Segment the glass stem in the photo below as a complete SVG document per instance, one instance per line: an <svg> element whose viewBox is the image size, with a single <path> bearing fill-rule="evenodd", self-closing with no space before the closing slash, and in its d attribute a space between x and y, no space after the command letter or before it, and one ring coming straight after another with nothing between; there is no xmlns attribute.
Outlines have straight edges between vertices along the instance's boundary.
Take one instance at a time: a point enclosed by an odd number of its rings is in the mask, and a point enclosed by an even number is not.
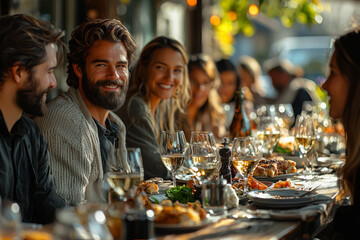
<svg viewBox="0 0 360 240"><path fill-rule="evenodd" d="M244 175L244 188L243 195L246 195L247 193L248 178L249 177L245 177Z"/></svg>
<svg viewBox="0 0 360 240"><path fill-rule="evenodd" d="M176 187L176 180L175 173L172 173L173 186Z"/></svg>

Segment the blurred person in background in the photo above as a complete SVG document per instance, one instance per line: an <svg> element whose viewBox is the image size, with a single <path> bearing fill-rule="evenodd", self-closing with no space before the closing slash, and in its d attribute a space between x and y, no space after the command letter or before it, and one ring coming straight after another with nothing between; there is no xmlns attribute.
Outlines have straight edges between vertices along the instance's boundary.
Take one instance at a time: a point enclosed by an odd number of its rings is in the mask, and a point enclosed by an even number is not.
<svg viewBox="0 0 360 240"><path fill-rule="evenodd" d="M226 117L221 103L221 99L218 93L218 89L220 85L220 78L216 67L210 56L203 54L200 54L191 56L188 65L189 77L191 85L191 95L192 97L187 109L189 123L191 130L212 131L217 139L224 137L226 133L225 124Z"/></svg>
<svg viewBox="0 0 360 240"><path fill-rule="evenodd" d="M248 56L244 55L239 58L238 65L238 69L241 81L242 88L243 87L247 87L251 92L251 94L253 98L253 102L255 106L267 103L264 99L266 93L265 90L261 84L261 79L262 71L261 67L259 63L255 58Z"/></svg>
<svg viewBox="0 0 360 240"><path fill-rule="evenodd" d="M87 21L76 27L71 36L69 43L68 63L67 67L68 75L67 82L69 89L50 102L48 106L49 112L43 117L36 120L49 144L51 167L57 186L57 193L72 205L86 203L87 188L92 189L92 184L101 182L106 170L107 156L113 146L121 149L124 154L122 157L126 158L125 135L125 127L123 123L113 111L121 107L124 103L129 82L129 70L136 48L135 42L131 35L125 27L119 20L111 19L97 19Z"/></svg>
<svg viewBox="0 0 360 240"><path fill-rule="evenodd" d="M358 228L360 225L360 134L360 124L359 120L360 112L360 44L360 32L356 30L339 37L334 44L335 49L332 55L330 65L330 74L322 87L327 91L330 98L330 105L329 114L332 118L342 120L345 132L346 140L346 157L345 163L340 170L341 188L340 193L342 197L350 196L350 202L349 206L342 206L338 208L332 222L327 229L327 233L332 235L325 239L353 239L358 233Z"/></svg>
<svg viewBox="0 0 360 240"><path fill-rule="evenodd" d="M45 139L41 134L40 130L34 121L23 114L27 114L33 117L45 115L46 109L46 97L50 90L56 87L56 81L53 70L59 65L57 61L57 50L61 58L65 47L61 39L65 33L48 22L36 19L30 16L19 14L0 17L0 124L0 201L8 200L18 203L23 221L28 222L45 224L54 220L55 210L65 205L65 201L57 195L52 177L50 173L48 147Z"/></svg>
<svg viewBox="0 0 360 240"><path fill-rule="evenodd" d="M234 64L228 59L221 59L216 62L216 66L220 75L221 84L218 91L222 101L223 106L226 116L226 128L228 131L235 113L235 108L237 96L236 95L236 91L241 89L242 85L241 80L239 76L238 72ZM244 99L244 103L247 114L253 111L253 97L251 91L246 87L244 87L245 94Z"/></svg>
<svg viewBox="0 0 360 240"><path fill-rule="evenodd" d="M276 58L265 60L264 67L266 70L272 81L272 83L277 92L277 97L274 99L267 99L269 104L284 104L288 103L292 104L293 109L295 117L301 113L303 104L306 101L311 101L318 102L319 98L316 93L316 84L312 81L308 79L302 78L303 74L302 68L291 63L289 60Z"/></svg>
<svg viewBox="0 0 360 240"><path fill-rule="evenodd" d="M166 37L157 37L148 43L143 49L133 72L125 104L121 109L116 112L123 121L126 127L126 143L127 147L137 147L141 148L144 170L144 179L155 177L170 178L171 175L162 163L159 149L160 133L163 130L182 130L180 125L184 118L186 109L190 98L190 86L187 69L188 57L185 47L179 41Z"/></svg>

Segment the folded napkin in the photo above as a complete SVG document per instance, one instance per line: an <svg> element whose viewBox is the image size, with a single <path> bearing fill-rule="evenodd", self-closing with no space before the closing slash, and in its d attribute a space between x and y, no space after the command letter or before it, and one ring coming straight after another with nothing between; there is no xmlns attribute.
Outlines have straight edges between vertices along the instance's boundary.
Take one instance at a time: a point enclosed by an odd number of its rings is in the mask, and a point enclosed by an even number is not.
<svg viewBox="0 0 360 240"><path fill-rule="evenodd" d="M261 218L279 219L286 220L290 220L299 219L305 221L310 217L316 216L320 213L321 218L324 219L329 216L328 208L329 204L332 204L333 199L323 194L318 194L315 198L316 200L309 205L304 207L293 209L263 209L249 210L248 213L253 214Z"/></svg>

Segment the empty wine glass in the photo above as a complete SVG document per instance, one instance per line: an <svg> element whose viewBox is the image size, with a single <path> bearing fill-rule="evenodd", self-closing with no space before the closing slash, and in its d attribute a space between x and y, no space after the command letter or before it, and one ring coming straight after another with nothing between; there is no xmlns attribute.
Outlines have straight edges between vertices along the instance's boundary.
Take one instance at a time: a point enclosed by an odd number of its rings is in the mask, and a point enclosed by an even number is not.
<svg viewBox="0 0 360 240"><path fill-rule="evenodd" d="M175 174L183 164L185 160L185 153L188 145L183 131L173 131L167 130L169 131L162 131L160 138L160 152L162 161L164 165L172 174L173 185L176 186L176 179Z"/></svg>
<svg viewBox="0 0 360 240"><path fill-rule="evenodd" d="M243 177L244 181L244 195L248 194L247 193L247 189L248 179L249 175L253 172L257 165L261 157L261 156L256 146L254 139L251 137L241 137L239 138L235 138L233 143L232 152L232 163L236 169L240 172Z"/></svg>
<svg viewBox="0 0 360 240"><path fill-rule="evenodd" d="M217 174L220 168L220 164L219 155L214 136L212 132L208 131L195 131L191 133L191 140L190 144L191 152L191 166L190 171L196 176L198 180L202 182L207 179L209 179L216 174Z"/></svg>
<svg viewBox="0 0 360 240"><path fill-rule="evenodd" d="M140 148L128 148L124 155L124 150L113 147L108 156L107 161L107 171L105 175L107 181L110 186L119 196L124 197L129 190L139 185L139 183L143 180L144 174L141 152Z"/></svg>
<svg viewBox="0 0 360 240"><path fill-rule="evenodd" d="M280 135L280 128L277 121L274 117L263 117L259 119L259 124L257 125L256 134L262 145L261 149L262 153L269 153L270 156L273 152L273 150L279 139Z"/></svg>
<svg viewBox="0 0 360 240"><path fill-rule="evenodd" d="M297 117L297 118L295 126L295 141L296 145L300 151L302 156L303 157L304 157L306 161L305 160L306 165L305 167L306 173L312 173L312 165L308 158L307 154L313 146L316 140L316 136L314 127L313 122L312 116L303 114L302 114Z"/></svg>

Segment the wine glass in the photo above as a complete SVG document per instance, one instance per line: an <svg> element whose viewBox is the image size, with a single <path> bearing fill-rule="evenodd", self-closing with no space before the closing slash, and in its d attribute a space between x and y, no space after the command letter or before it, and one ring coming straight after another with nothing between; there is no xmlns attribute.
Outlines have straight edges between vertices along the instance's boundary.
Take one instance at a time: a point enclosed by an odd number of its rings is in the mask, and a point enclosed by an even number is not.
<svg viewBox="0 0 360 240"><path fill-rule="evenodd" d="M297 117L297 118L295 126L295 141L296 145L300 151L302 156L303 157L304 157L306 161L305 160L306 165L305 167L306 173L312 173L312 165L308 158L307 154L311 149L316 141L316 137L312 116L303 114L302 114Z"/></svg>
<svg viewBox="0 0 360 240"><path fill-rule="evenodd" d="M190 149L191 147L191 166L190 170L197 178L201 182L207 179L209 179L216 174L217 174L220 168L220 160L218 150L216 144L215 138L212 132L208 131L195 131L191 133Z"/></svg>
<svg viewBox="0 0 360 240"><path fill-rule="evenodd" d="M21 222L22 221L20 208L18 204L14 202L7 200L1 199L1 196L0 199L0 239L20 239L20 234L22 229Z"/></svg>
<svg viewBox="0 0 360 240"><path fill-rule="evenodd" d="M234 139L232 150L232 163L236 169L240 172L243 177L244 181L244 195L248 194L247 193L247 189L248 179L249 175L253 172L257 165L261 157L261 156L256 146L255 140L251 137L242 137Z"/></svg>
<svg viewBox="0 0 360 240"><path fill-rule="evenodd" d="M263 117L259 119L259 123L257 126L256 134L262 145L261 150L267 152L268 152L270 156L273 152L273 150L279 139L280 135L280 128L276 119L277 118L271 117Z"/></svg>
<svg viewBox="0 0 360 240"><path fill-rule="evenodd" d="M276 103L275 108L276 113L275 114L277 118L278 116L278 125L279 123L280 128L289 129L291 129L290 128L295 120L293 109L291 104L277 104Z"/></svg>
<svg viewBox="0 0 360 240"><path fill-rule="evenodd" d="M169 131L162 131L160 138L160 152L162 161L164 165L172 174L173 186L176 186L176 179L175 174L180 168L183 164L185 160L185 153L188 145L183 131L173 131L167 130Z"/></svg>
<svg viewBox="0 0 360 240"><path fill-rule="evenodd" d="M107 171L105 175L107 181L110 186L120 197L124 198L127 193L130 189L134 188L139 185L142 180L143 182L144 173L141 152L140 148L127 148L126 152L121 149L113 147L108 156L107 161Z"/></svg>

